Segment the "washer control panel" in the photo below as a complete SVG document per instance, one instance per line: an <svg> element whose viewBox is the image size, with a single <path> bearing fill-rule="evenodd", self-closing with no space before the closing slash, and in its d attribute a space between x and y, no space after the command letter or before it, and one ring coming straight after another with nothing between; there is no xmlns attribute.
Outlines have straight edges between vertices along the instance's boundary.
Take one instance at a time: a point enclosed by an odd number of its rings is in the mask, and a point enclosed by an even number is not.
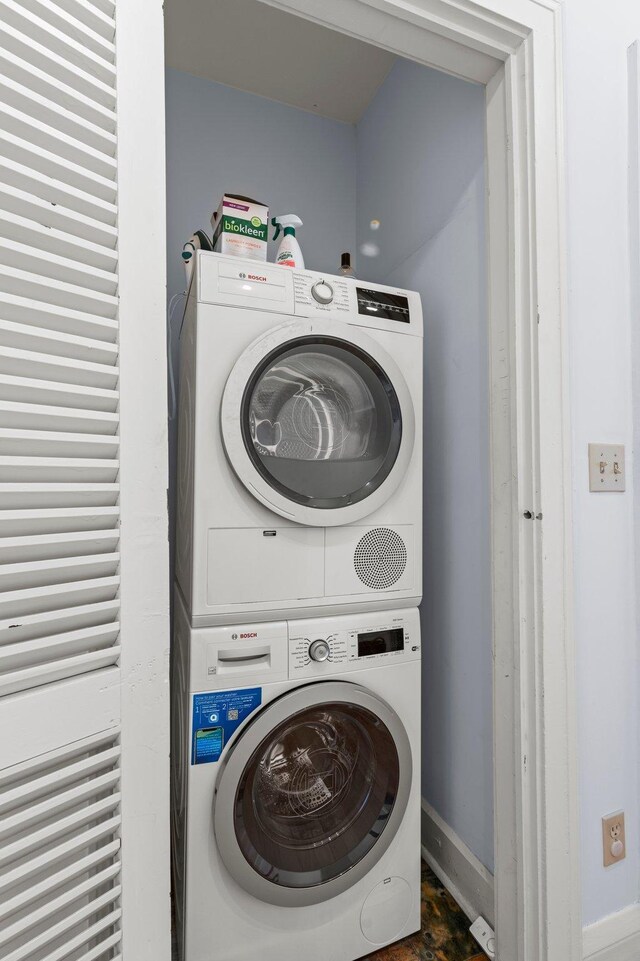
<svg viewBox="0 0 640 961"><path fill-rule="evenodd" d="M306 623L289 622L289 677L312 677L351 670L359 670L420 657L420 644L419 627L400 617L385 621L383 613L381 619L333 630L335 623L328 619L327 628L321 635L318 621Z"/></svg>
<svg viewBox="0 0 640 961"><path fill-rule="evenodd" d="M349 285L338 277L331 276L326 278L321 275L295 271L293 276L295 311L296 315L309 316L332 312L350 313Z"/></svg>

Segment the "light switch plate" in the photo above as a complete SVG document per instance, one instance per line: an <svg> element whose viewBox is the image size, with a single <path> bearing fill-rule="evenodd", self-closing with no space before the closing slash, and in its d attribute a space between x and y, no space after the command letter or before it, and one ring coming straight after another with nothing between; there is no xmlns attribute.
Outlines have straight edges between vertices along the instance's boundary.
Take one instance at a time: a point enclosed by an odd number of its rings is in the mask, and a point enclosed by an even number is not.
<svg viewBox="0 0 640 961"><path fill-rule="evenodd" d="M625 466L625 447L621 444L616 445L608 444L593 444L589 445L589 488L591 492L624 492L626 479Z"/></svg>

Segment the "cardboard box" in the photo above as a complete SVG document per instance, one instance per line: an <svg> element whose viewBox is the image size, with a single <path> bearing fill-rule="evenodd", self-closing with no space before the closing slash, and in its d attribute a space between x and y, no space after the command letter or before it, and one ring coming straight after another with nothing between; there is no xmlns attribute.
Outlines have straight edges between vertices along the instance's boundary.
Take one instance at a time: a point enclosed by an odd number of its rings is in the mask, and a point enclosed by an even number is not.
<svg viewBox="0 0 640 961"><path fill-rule="evenodd" d="M211 220L213 231L213 245L214 251L231 256L266 262L269 219L269 208L256 200L238 195L225 194Z"/></svg>

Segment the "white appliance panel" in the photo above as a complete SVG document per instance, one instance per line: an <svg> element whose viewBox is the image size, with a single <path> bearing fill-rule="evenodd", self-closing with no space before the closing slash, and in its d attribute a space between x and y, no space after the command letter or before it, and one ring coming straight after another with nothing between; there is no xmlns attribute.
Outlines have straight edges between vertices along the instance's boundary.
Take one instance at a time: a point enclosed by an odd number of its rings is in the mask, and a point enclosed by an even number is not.
<svg viewBox="0 0 640 961"><path fill-rule="evenodd" d="M181 740L181 747L173 753L175 813L173 837L174 873L179 875L177 884L180 961L242 961L257 952L266 961L298 961L301 955L310 961L353 961L420 928L420 670L415 668L420 658L419 622L417 609L273 623L242 623L232 627L189 630L187 614L178 596L176 605L177 631L173 655L180 686L174 693L174 741ZM219 789L247 737L259 742L266 732L267 710L287 703L286 696L298 693L321 704L324 690L332 690L335 683L360 691L392 713L405 733L412 761L406 807L381 856L364 867L364 873L338 895L295 907L269 903L249 893L229 872L219 850L215 824ZM336 674L337 661L317 665L324 670L316 675L282 677L282 662L272 660L262 671L237 684L238 689L261 690L260 704L230 738L217 762L190 764L192 697L213 689L208 671L221 653L253 656L266 646L287 656L289 673L300 638L334 638L348 648L353 639L363 639L362 655L345 659L341 672ZM384 642L393 649L400 631L405 642L403 649L379 654L371 647L372 633L397 632ZM383 922L376 917L386 903L389 907Z"/></svg>
<svg viewBox="0 0 640 961"><path fill-rule="evenodd" d="M329 614L417 605L421 598L422 445L422 322L419 295L404 291L410 304L411 324L378 320L357 313L356 281L225 258L199 251L182 333L180 391L176 574L193 626L231 624L245 617L260 620L307 616L319 611ZM415 414L413 449L397 489L357 522L312 526L273 510L268 489L262 501L254 493L248 472L235 472L225 452L221 427L222 398L232 369L255 340L297 322L310 303L312 285L329 282L339 293L329 310L312 314L344 326L345 342L362 327L403 374ZM343 539L339 531L351 527L400 529L408 525L414 529L413 550L409 550L404 576L387 588L368 588L353 572L353 545L347 533ZM245 279L254 289L239 294L220 291L220 281L243 281L240 272L262 277L270 287L285 291L286 298L274 313L260 294L260 281ZM255 564L250 555L232 548L234 530L239 540L251 540L257 532L277 529L276 544L256 544ZM380 290L397 296L403 293L379 285ZM331 509L321 513L331 521Z"/></svg>
<svg viewBox="0 0 640 961"><path fill-rule="evenodd" d="M229 528L208 530L208 604L241 604L278 600L319 598L324 595L324 530L299 527L291 528L275 526L269 528Z"/></svg>

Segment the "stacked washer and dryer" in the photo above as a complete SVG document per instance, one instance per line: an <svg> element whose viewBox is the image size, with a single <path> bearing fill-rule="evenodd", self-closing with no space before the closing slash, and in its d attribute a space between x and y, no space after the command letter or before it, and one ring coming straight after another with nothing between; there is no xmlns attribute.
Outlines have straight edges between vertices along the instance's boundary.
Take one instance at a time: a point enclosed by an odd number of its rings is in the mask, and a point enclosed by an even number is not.
<svg viewBox="0 0 640 961"><path fill-rule="evenodd" d="M420 645L422 462L422 318L419 294L389 287L198 252L181 337L175 615L172 663L173 868L180 961L246 961L258 954L265 961L353 961L420 928Z"/></svg>

